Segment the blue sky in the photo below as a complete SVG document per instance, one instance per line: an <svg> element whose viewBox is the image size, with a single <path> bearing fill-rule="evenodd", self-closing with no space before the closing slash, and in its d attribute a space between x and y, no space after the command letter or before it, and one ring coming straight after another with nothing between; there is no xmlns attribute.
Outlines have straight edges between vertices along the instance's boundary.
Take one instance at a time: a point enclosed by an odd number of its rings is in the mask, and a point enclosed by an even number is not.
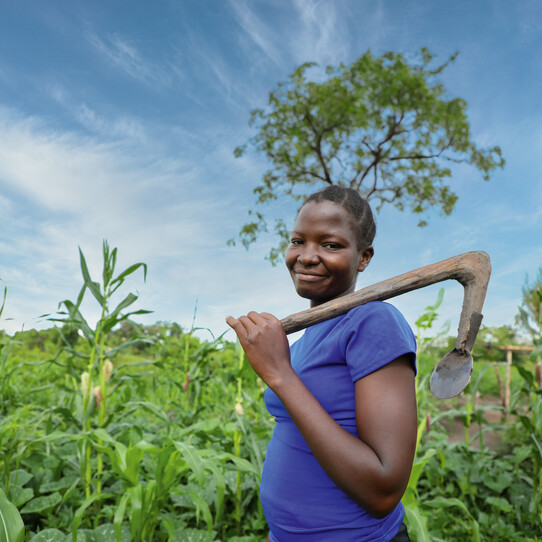
<svg viewBox="0 0 542 542"><path fill-rule="evenodd" d="M119 249L119 270L137 261L147 262L149 269L146 284L139 274L127 285L141 294L137 307L155 311L140 322L175 321L187 329L194 322L218 335L227 329L223 317L253 310L273 312L280 318L306 307L306 301L297 298L284 267L273 268L263 259L274 239L265 237L249 251L225 246L245 220L252 203L252 192L269 164L254 152L235 160L232 150L254 134L247 123L251 109L265 106L268 94L302 62L315 61L322 65L352 62L369 48L376 56L391 49L411 58L425 45L442 61L458 50L458 59L441 76L449 95L465 98L474 140L482 147L501 145L507 165L486 183L475 169L457 166L450 182L460 198L452 217L431 214L429 228L416 228L417 218L390 208L379 213L375 257L358 282L361 287L469 250L486 250L492 258L493 273L484 309L485 325L512 324L521 300L521 289L528 274L532 280L542 263L542 3L534 1L460 0L454 2L331 0L223 0L47 2L0 0L0 276L9 293L0 327L9 331L50 326L38 316L55 311L60 300L75 299L81 284L77 246L81 247L96 278L100 270L102 238ZM394 300L412 325L425 306L435 301L439 285ZM449 280L439 325L449 318L454 332L461 307L462 287ZM97 308L89 302L83 309L91 321L97 316ZM281 202L284 214L293 218L294 206Z"/></svg>

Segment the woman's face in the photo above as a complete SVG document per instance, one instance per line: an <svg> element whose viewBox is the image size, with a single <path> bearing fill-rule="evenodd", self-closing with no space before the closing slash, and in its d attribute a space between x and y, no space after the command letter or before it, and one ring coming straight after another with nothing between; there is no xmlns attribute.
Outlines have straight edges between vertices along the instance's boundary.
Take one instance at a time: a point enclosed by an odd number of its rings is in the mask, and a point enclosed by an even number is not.
<svg viewBox="0 0 542 542"><path fill-rule="evenodd" d="M291 234L290 243L285 255L285 261L289 270L297 292L300 296L311 300L311 306L315 306L327 301L354 291L358 272L363 271L368 264L373 254L372 246L360 252L355 234L350 223L348 213L341 205L328 201L308 202L300 211L295 225Z"/></svg>

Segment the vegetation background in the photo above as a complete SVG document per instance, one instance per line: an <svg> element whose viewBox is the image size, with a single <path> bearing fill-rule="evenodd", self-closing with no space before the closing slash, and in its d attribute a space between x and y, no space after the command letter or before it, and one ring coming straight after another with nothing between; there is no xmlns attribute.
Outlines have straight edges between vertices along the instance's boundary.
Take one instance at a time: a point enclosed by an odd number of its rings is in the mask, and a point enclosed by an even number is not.
<svg viewBox="0 0 542 542"><path fill-rule="evenodd" d="M283 192L273 205L276 187L290 176L290 157L267 122L283 87L297 95L288 104L303 103L304 77L315 85L331 73L356 79L339 65L385 58L397 67L437 55L431 66L443 86L428 97L442 97L456 115L439 107L421 144L428 145L434 132L454 135L429 155L455 148L448 170L441 162L427 171L416 161L404 167L372 167L371 158L383 158L387 129L398 127L396 79L382 76L385 97L368 116L370 130L385 137L349 147L358 161L332 154L353 127L344 124L339 138L319 149L353 167L353 176L391 181L396 203L414 211L412 215L384 205L378 218L377 255L363 277L367 284L469 250L488 250L495 269L484 309L485 323L475 348L475 374L466 392L455 401L436 402L428 392L428 378L437 360L448 350L458 314L458 291L448 284L445 296L438 286L395 301L417 332L419 345L419 428L416 464L404 499L412 540L541 540L542 412L540 395L541 271L530 281L542 261L540 167L541 5L531 2L459 1L451 4L412 2L217 0L172 3L48 2L37 6L30 1L0 3L0 66L0 276L4 281L0 343L0 541L250 541L264 538L265 526L257 491L265 449L273 424L262 404L263 386L249 369L237 345L224 336L224 315L258 308L283 316L305 307L292 296L287 274L261 263L265 254L273 254L274 241L246 197L253 188L280 235L298 205ZM224 246L246 220L255 225L260 240L250 251ZM290 132L285 139L304 157L306 142ZM349 105L347 119L359 120L365 99ZM509 375L505 346L518 346ZM413 133L390 150L403 152L415 138ZM460 56L444 70L438 70L457 50ZM318 98L329 98L329 89L316 86ZM426 211L429 228L415 227ZM329 181L309 164L310 175ZM100 241L113 238L120 251ZM502 171L500 148L508 163ZM411 172L426 182L415 184ZM399 163L405 156L387 154Z"/></svg>
<svg viewBox="0 0 542 542"><path fill-rule="evenodd" d="M117 251L104 242L102 280L93 281L82 251L80 261L83 285L76 300L63 300L58 313L49 318L57 325L47 330L26 330L12 337L2 333L0 347L0 540L13 542L200 541L260 541L266 537L266 525L257 494L266 445L274 425L263 404L264 385L251 370L239 345L217 337L203 341L174 323L139 324L132 320L145 311L133 307L138 297L125 284L136 273L146 273L145 263L135 263L119 273L116 268ZM410 533L414 541L488 540L503 541L542 540L542 388L541 384L542 326L542 281L526 287L518 322L531 336L520 341L516 330L509 327L483 328L475 352L475 373L465 392L456 400L444 403L430 395L427 383L436 362L455 342L432 328L445 292L416 320L419 366L418 386L419 420L417 451L412 475L403 500ZM509 383L503 346L519 343L533 348L516 356ZM80 307L86 295L100 306L101 316L94 328L89 324ZM462 428L459 440L453 426L459 423ZM509 385L511 394L508 401L504 388Z"/></svg>

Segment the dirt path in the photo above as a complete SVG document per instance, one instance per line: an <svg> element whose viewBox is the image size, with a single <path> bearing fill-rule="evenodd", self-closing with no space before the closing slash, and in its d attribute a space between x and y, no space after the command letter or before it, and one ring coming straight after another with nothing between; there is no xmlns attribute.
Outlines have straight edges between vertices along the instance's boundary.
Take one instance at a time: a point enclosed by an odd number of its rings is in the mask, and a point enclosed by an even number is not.
<svg viewBox="0 0 542 542"><path fill-rule="evenodd" d="M484 397L476 400L476 408L483 410L483 421L482 425L484 445L493 450L497 450L503 446L503 415L501 399L497 397ZM450 442L465 442L466 438L466 429L462 418L455 416L451 422L445 419L442 422L444 426L449 428L449 438ZM469 431L469 443L474 447L480 449L480 437L479 439L480 428L475 418L472 416ZM446 405L443 409L462 409L465 405L465 397L460 397L455 400L454 405Z"/></svg>

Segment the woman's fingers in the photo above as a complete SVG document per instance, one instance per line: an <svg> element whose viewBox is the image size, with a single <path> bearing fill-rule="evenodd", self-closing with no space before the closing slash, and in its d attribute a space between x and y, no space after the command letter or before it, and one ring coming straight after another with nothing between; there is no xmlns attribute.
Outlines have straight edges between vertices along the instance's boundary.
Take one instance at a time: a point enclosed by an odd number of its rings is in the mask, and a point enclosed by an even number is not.
<svg viewBox="0 0 542 542"><path fill-rule="evenodd" d="M269 313L259 313L252 311L246 315L236 318L229 316L226 319L227 324L233 328L254 371L269 385L281 378L291 368L288 343L284 330L278 319Z"/></svg>
<svg viewBox="0 0 542 542"><path fill-rule="evenodd" d="M252 328L258 326L264 325L268 322L276 319L274 316L268 313L262 313L260 314L254 311L251 311L246 315L235 318L231 316L227 316L225 320L227 324L235 330L240 327L244 328L244 330L248 332Z"/></svg>
<svg viewBox="0 0 542 542"><path fill-rule="evenodd" d="M257 325L261 325L265 323L265 319L263 317L263 313L261 314L254 311L252 311L247 314L245 318L248 320L248 325L252 324Z"/></svg>
<svg viewBox="0 0 542 542"><path fill-rule="evenodd" d="M252 311L245 316L240 316L238 319L231 316L226 316L226 322L236 333L239 339L243 342L249 339L252 331L252 336L257 329L264 321L257 312Z"/></svg>
<svg viewBox="0 0 542 542"><path fill-rule="evenodd" d="M240 324L239 320L229 315L225 318L226 323L233 329L235 330Z"/></svg>
<svg viewBox="0 0 542 542"><path fill-rule="evenodd" d="M277 323L282 327L277 317L272 314L264 312L259 315L263 318L263 319L270 323Z"/></svg>

